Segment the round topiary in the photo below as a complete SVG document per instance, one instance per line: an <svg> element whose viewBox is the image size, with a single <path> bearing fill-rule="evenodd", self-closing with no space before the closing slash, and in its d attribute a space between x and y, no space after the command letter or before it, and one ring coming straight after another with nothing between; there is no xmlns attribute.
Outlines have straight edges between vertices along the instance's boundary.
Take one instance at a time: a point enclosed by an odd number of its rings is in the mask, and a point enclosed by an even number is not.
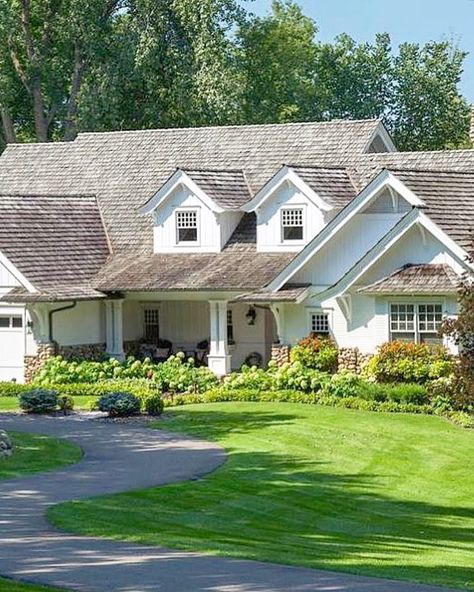
<svg viewBox="0 0 474 592"><path fill-rule="evenodd" d="M126 392L117 392L115 393L111 393L101 396L98 401L98 410L109 413L109 416L116 417L122 417L140 414L140 402L138 398L130 393Z"/></svg>
<svg viewBox="0 0 474 592"><path fill-rule="evenodd" d="M39 388L32 389L21 394L19 398L19 403L20 407L24 412L29 413L41 414L42 413L51 413L57 410L58 402L58 396L56 391Z"/></svg>

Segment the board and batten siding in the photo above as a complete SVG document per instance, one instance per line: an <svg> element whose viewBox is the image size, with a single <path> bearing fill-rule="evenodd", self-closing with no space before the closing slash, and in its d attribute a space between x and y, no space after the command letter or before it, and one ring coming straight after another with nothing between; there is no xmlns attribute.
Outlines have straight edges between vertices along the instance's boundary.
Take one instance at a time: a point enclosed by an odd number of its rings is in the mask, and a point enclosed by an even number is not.
<svg viewBox="0 0 474 592"><path fill-rule="evenodd" d="M196 252L201 253L213 253L220 252L236 228L243 214L242 212L232 211L226 211L216 214L199 197L183 186L179 186L167 200L154 211L154 252L159 253L171 253L175 254ZM178 244L177 239L176 210L197 210L198 239L196 243L190 244Z"/></svg>
<svg viewBox="0 0 474 592"><path fill-rule="evenodd" d="M279 188L274 193L257 211L257 250L264 252L278 252L299 251L317 235L327 222L324 212L319 208L305 195L290 183L286 183ZM281 209L288 207L301 207L303 211L304 228L302 241L283 242L282 238L281 217Z"/></svg>

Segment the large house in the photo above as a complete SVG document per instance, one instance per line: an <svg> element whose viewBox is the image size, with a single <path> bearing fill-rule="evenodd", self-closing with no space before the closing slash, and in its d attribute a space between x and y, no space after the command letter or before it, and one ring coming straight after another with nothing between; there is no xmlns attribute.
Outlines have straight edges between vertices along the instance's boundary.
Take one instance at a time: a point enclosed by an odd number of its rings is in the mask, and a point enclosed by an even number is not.
<svg viewBox="0 0 474 592"><path fill-rule="evenodd" d="M366 120L277 125L241 126L80 134L73 143L10 145L0 158L0 275L1 279L0 340L0 379L24 380L52 354L93 357L105 352L118 358L138 349L160 359L180 349L204 362L219 376L239 367L248 358L266 363L272 355L285 357L289 345L312 332L331 335L341 348L367 355L384 342L397 339L439 343L439 328L444 317L456 315L459 277L472 269L468 259L474 213L474 150L398 153L381 121Z"/></svg>

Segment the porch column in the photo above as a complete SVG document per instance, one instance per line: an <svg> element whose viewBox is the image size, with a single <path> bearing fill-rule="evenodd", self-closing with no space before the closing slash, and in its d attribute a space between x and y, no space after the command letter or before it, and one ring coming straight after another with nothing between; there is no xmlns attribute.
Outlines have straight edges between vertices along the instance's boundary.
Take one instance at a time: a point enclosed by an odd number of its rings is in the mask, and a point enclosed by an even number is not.
<svg viewBox="0 0 474 592"><path fill-rule="evenodd" d="M231 369L231 357L228 352L227 335L227 301L209 301L210 317L210 351L208 357L208 366L216 375L220 377L229 373Z"/></svg>
<svg viewBox="0 0 474 592"><path fill-rule="evenodd" d="M105 301L106 311L106 352L107 354L120 360L124 358L123 339L123 321L122 308L123 300L119 299Z"/></svg>

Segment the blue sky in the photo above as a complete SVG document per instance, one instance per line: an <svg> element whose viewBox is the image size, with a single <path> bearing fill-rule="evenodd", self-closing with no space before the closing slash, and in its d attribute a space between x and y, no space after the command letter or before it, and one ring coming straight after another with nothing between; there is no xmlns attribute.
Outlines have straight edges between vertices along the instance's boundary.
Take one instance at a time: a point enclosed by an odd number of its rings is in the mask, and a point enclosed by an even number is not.
<svg viewBox="0 0 474 592"><path fill-rule="evenodd" d="M462 49L471 53L466 60L462 86L462 90L470 102L474 102L474 0L398 0L392 3L385 0L299 0L299 4L303 7L305 13L313 17L319 25L319 38L324 41L329 41L342 32L346 32L358 41L371 41L377 32L390 32L394 46L406 41L424 43L431 40L453 39ZM243 4L256 14L264 14L271 7L271 0L256 0L249 2L243 0Z"/></svg>

